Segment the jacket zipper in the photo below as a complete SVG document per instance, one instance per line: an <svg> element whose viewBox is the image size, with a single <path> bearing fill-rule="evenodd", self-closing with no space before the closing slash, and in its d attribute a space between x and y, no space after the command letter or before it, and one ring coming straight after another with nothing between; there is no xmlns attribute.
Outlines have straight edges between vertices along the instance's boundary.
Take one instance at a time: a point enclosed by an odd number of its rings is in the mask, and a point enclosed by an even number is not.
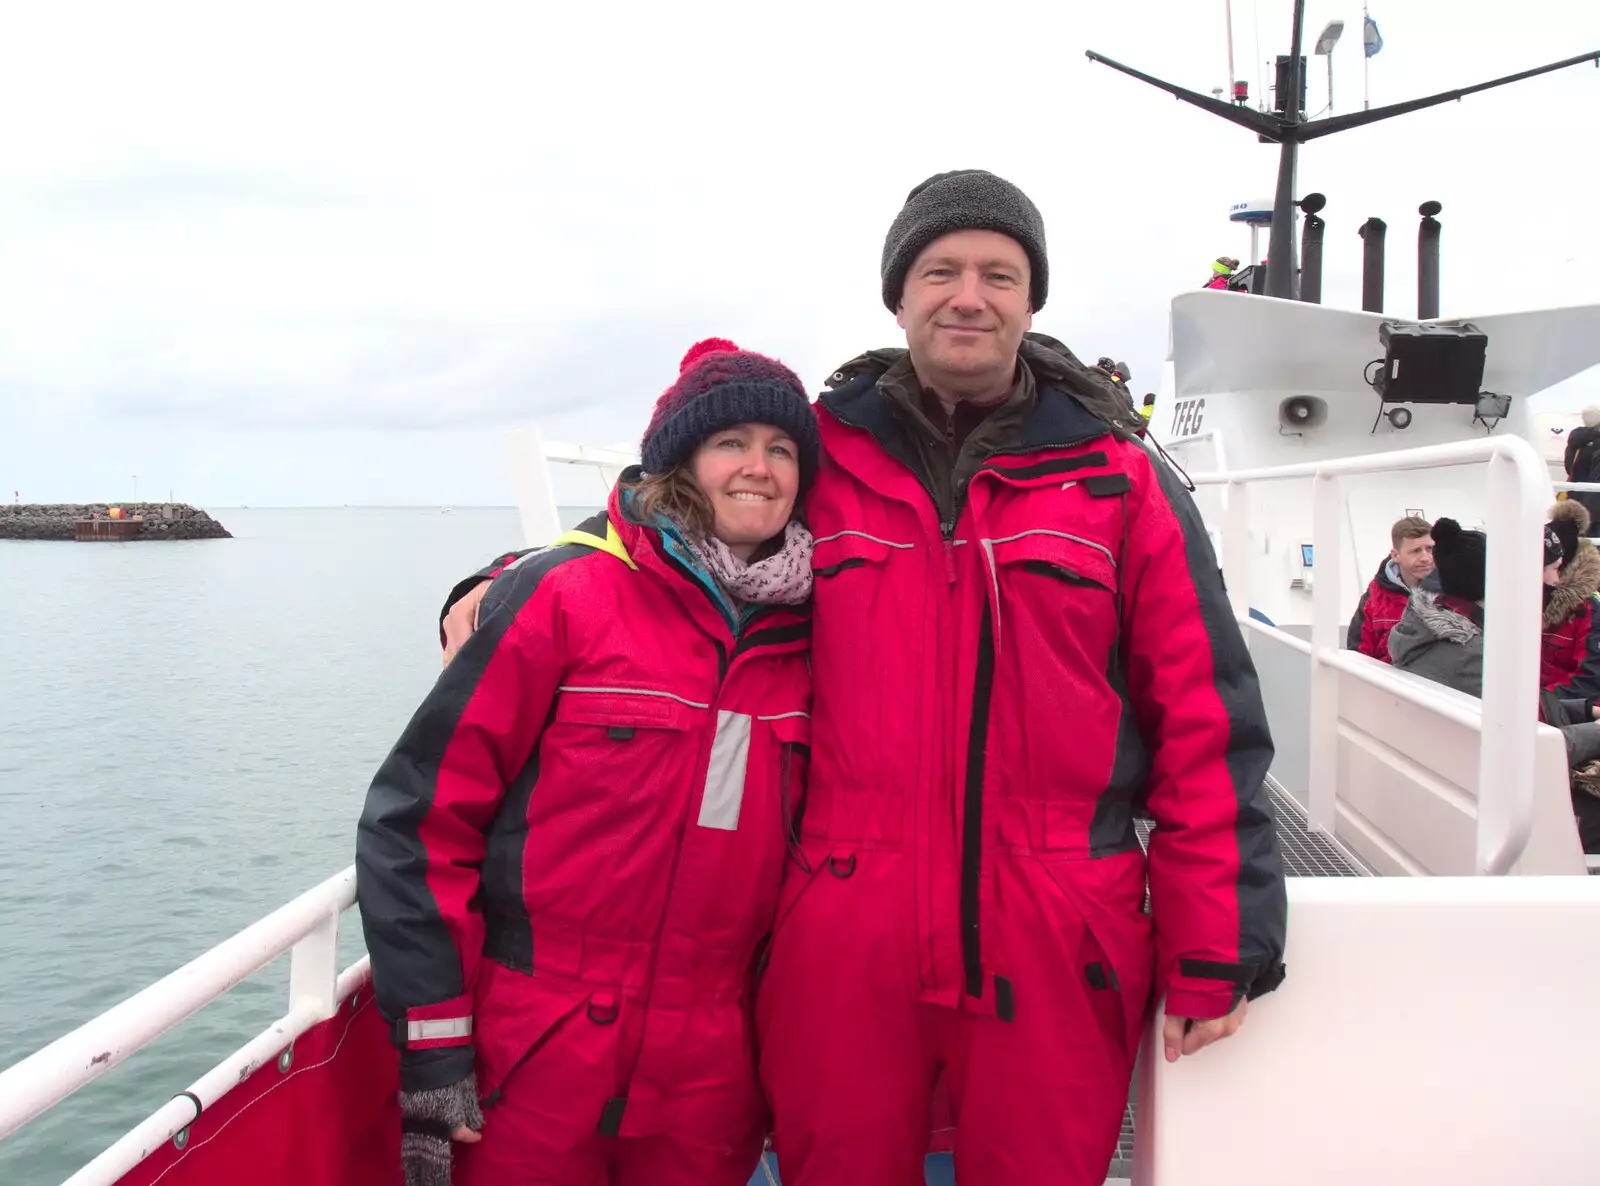
<svg viewBox="0 0 1600 1186"><path fill-rule="evenodd" d="M968 745L964 798L960 895L961 947L968 996L983 996L983 977L981 963L980 899L983 828L983 793L989 713L993 682L994 654L991 611L986 590L980 627Z"/></svg>
<svg viewBox="0 0 1600 1186"><path fill-rule="evenodd" d="M991 612L986 591L980 627L964 791L960 892L961 946L967 995L982 997L981 932L979 893L981 885L983 824L982 801L989 713L993 682L994 652ZM1075 447L1103 435L1117 436L1108 425L1105 433L1096 433L1068 441L1050 442L1024 448L994 449L977 472L984 472L993 456L1016 456ZM956 524L954 519L939 522L947 563L947 580L953 585L956 575L953 536ZM931 485L924 476L883 448L889 458L907 466L937 508ZM865 431L865 427L841 416L826 404L822 406L842 424Z"/></svg>

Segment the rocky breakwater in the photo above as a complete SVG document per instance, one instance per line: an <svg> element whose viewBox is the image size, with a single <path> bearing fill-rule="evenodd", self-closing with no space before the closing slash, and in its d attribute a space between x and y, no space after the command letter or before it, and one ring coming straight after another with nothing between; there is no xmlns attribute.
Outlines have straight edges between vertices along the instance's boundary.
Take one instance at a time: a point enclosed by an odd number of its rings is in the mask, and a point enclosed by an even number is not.
<svg viewBox="0 0 1600 1186"><path fill-rule="evenodd" d="M23 540L74 540L74 524L82 520L109 519L112 507L119 506L127 518L140 524L135 540L186 540L232 538L231 533L203 510L183 503L101 503L97 504L20 504L0 505L0 539Z"/></svg>

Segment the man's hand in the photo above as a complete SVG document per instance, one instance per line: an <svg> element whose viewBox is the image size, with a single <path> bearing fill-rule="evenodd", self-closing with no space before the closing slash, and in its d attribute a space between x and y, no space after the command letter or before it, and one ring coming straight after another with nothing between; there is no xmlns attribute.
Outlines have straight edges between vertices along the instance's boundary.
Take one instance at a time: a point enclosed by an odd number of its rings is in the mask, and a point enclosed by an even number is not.
<svg viewBox="0 0 1600 1186"><path fill-rule="evenodd" d="M1166 1061L1175 1063L1182 1055L1193 1055L1206 1046L1235 1034L1244 1022L1249 1001L1242 998L1232 1012L1223 1017L1210 1020L1194 1020L1169 1014L1165 1018L1163 1028L1163 1042Z"/></svg>
<svg viewBox="0 0 1600 1186"><path fill-rule="evenodd" d="M489 586L489 580L483 580L451 607L442 622L445 639L443 666L448 665L478 626L478 615L481 602Z"/></svg>

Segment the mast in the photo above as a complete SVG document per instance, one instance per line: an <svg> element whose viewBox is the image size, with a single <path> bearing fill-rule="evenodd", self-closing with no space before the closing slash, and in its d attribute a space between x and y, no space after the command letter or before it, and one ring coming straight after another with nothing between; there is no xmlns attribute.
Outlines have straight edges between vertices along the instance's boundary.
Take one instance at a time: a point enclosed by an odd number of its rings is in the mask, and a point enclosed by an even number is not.
<svg viewBox="0 0 1600 1186"><path fill-rule="evenodd" d="M1458 99L1472 94L1590 61L1600 67L1600 51L1594 51L1478 84L1417 99L1345 115L1305 121L1299 100L1303 75L1301 60L1305 0L1295 0L1289 70L1289 95L1280 97L1282 112L1254 111L1230 104L1159 79L1089 50L1086 57L1170 93L1176 98L1253 131L1263 139L1281 144L1280 159L1269 248L1267 295L1294 300L1296 268L1294 233L1297 207L1295 197L1298 147L1307 141Z"/></svg>
<svg viewBox="0 0 1600 1186"><path fill-rule="evenodd" d="M1364 75L1363 84L1363 110L1370 109L1370 55L1367 51L1365 43L1367 24L1369 18L1368 7L1364 2L1363 7L1362 37L1363 41L1363 71ZM1330 58L1330 72L1331 70L1331 56Z"/></svg>
<svg viewBox="0 0 1600 1186"><path fill-rule="evenodd" d="M1226 24L1228 69L1227 84L1227 93L1231 94L1236 80L1234 56L1233 29L1231 10L1231 0L1224 0Z"/></svg>
<svg viewBox="0 0 1600 1186"><path fill-rule="evenodd" d="M1268 246L1267 294L1293 299L1298 297L1298 265L1296 254L1297 207L1296 203L1298 139L1295 134L1303 114L1300 108L1303 79L1302 43L1303 37L1304 0L1295 0L1288 75L1288 97L1278 95L1278 104L1281 109L1280 122L1285 133L1281 139L1280 160Z"/></svg>

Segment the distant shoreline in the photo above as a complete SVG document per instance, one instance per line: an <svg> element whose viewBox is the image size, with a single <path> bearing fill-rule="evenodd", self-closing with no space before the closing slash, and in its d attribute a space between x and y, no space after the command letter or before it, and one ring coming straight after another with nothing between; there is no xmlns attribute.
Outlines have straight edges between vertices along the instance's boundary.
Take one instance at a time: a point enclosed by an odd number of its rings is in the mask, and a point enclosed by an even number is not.
<svg viewBox="0 0 1600 1186"><path fill-rule="evenodd" d="M117 504L18 504L0 505L0 540L45 541L74 541L77 537L77 525L82 522L117 523L120 529L117 538L130 542L232 538L231 533L207 512L186 503L160 503L137 502ZM113 506L121 512L115 518L111 513Z"/></svg>

